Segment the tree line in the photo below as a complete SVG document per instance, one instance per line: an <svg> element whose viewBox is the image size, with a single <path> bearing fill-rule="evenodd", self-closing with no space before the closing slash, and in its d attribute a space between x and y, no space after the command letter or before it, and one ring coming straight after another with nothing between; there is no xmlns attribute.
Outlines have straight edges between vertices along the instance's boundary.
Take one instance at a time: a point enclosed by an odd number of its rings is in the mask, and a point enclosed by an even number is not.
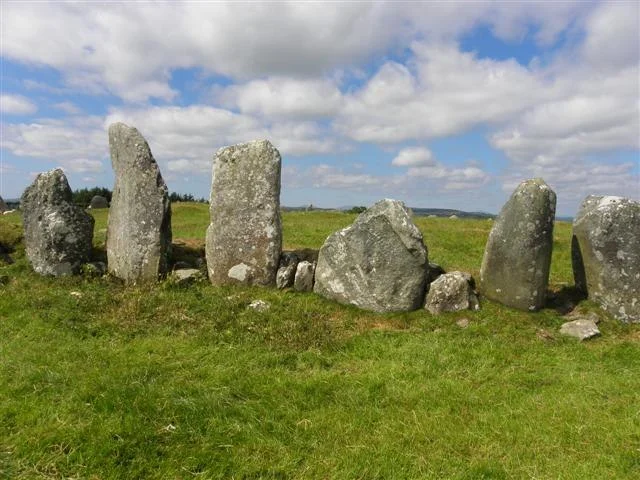
<svg viewBox="0 0 640 480"><path fill-rule="evenodd" d="M112 197L112 190L102 187L94 187L92 188L85 188L72 191L72 200L74 204L84 207L87 207L90 203L93 197L97 195L104 197L110 204ZM182 194L175 192L171 192L169 198L171 202L190 202L207 203L206 198L196 198L191 194Z"/></svg>

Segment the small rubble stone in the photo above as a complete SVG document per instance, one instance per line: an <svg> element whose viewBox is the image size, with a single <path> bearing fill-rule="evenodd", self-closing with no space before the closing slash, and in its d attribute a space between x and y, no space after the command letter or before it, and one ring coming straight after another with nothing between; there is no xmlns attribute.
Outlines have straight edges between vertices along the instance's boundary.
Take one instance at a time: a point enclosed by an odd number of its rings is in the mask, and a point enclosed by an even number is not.
<svg viewBox="0 0 640 480"><path fill-rule="evenodd" d="M315 264L307 261L303 261L298 263L295 275L294 286L294 290L301 292L308 292L313 291L314 279L315 270L316 266Z"/></svg>
<svg viewBox="0 0 640 480"><path fill-rule="evenodd" d="M456 325L463 329L467 328L470 324L470 320L467 318L462 318L456 321Z"/></svg>
<svg viewBox="0 0 640 480"><path fill-rule="evenodd" d="M439 276L431 285L425 301L425 307L431 314L438 314L444 312L452 312L464 310L479 310L479 303L477 297L472 287L472 280L470 274L462 272L450 272Z"/></svg>
<svg viewBox="0 0 640 480"><path fill-rule="evenodd" d="M249 304L247 308L252 309L259 312L263 312L268 311L271 307L271 306L268 302L261 300L254 300Z"/></svg>
<svg viewBox="0 0 640 480"><path fill-rule="evenodd" d="M200 279L205 278L200 270L191 268L175 269L171 275L171 279L178 285L185 285L190 284Z"/></svg>
<svg viewBox="0 0 640 480"><path fill-rule="evenodd" d="M571 336L583 341L600 335L600 332L595 322L591 320L574 320L563 324L560 329L560 334Z"/></svg>

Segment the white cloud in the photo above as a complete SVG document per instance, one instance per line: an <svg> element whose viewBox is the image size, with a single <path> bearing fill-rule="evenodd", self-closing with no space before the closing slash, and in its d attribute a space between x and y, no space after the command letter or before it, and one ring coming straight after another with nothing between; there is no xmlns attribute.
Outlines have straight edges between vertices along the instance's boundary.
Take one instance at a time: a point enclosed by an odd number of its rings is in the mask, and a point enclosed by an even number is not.
<svg viewBox="0 0 640 480"><path fill-rule="evenodd" d="M53 107L70 115L77 115L83 112L82 111L77 105L76 106L73 102L65 101L66 102L62 102L54 104Z"/></svg>
<svg viewBox="0 0 640 480"><path fill-rule="evenodd" d="M61 72L67 85L90 92L111 92L130 102L144 101L151 97L172 101L178 93L169 84L172 69L200 67L206 72L241 79L269 76L313 78L338 69L357 69L378 54L401 49L413 38L427 38L431 40L454 39L478 25L488 25L500 38L519 39L529 30L537 31L537 39L548 44L582 11L593 9L591 5L576 0L556 5L545 2L528 2L524 4L451 2L439 3L352 2L341 5L293 1L250 5L214 2L146 3L111 4L6 2L0 22L3 33L3 56L32 65L53 67Z"/></svg>
<svg viewBox="0 0 640 480"><path fill-rule="evenodd" d="M310 169L309 174L313 182L313 186L320 188L343 189L347 189L355 191L363 191L375 186L383 185L384 181L383 178L365 173L353 173L345 172L341 169L325 164L319 164Z"/></svg>
<svg viewBox="0 0 640 480"><path fill-rule="evenodd" d="M263 80L255 80L244 84L227 87L216 92L216 99L224 106L230 108L236 108L242 113L273 117L315 118L320 117L328 117L337 113L341 105L342 99L341 92L333 82L326 80L299 80L291 78L277 77L271 77Z"/></svg>
<svg viewBox="0 0 640 480"><path fill-rule="evenodd" d="M97 160L93 160L81 158L82 159L75 159L67 160L63 161L63 165L69 170L73 172L84 173L90 172L93 173L99 173L104 171L104 166L102 162Z"/></svg>
<svg viewBox="0 0 640 480"><path fill-rule="evenodd" d="M37 110L37 106L30 100L22 95L8 94L0 94L0 113L12 115L29 115L35 113Z"/></svg>
<svg viewBox="0 0 640 480"><path fill-rule="evenodd" d="M431 151L424 147L408 147L401 150L398 154L392 161L392 165L397 166L403 166L414 167L431 165L435 165L435 159Z"/></svg>

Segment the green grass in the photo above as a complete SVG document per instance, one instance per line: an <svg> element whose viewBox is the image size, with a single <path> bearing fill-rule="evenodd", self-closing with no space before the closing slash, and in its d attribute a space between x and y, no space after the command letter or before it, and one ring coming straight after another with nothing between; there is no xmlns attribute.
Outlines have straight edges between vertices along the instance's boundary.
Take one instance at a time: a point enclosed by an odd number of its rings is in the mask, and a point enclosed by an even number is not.
<svg viewBox="0 0 640 480"><path fill-rule="evenodd" d="M481 311L433 316L424 311L380 316L330 302L315 295L255 288L214 287L203 281L186 288L167 282L145 287L127 287L107 278L43 278L30 271L19 247L15 264L0 267L0 274L11 278L0 290L0 478L177 479L204 478L338 478L444 478L465 479L536 478L638 478L640 474L640 327L624 325L603 316L602 337L583 344L556 334L563 317L550 308L530 315L483 300ZM417 218L433 262L478 274L490 221ZM318 248L328 234L352 222L354 215L326 212L285 213L283 220L286 248ZM173 237L189 245L202 245L207 222L207 205L179 204L173 205ZM570 224L556 224L551 288L561 292L571 285ZM0 217L0 241L20 245L19 215ZM96 211L96 247L103 247L107 211ZM245 307L258 297L271 303L271 309L261 314ZM470 318L470 326L463 330L454 323L461 317ZM584 301L579 308L597 309Z"/></svg>

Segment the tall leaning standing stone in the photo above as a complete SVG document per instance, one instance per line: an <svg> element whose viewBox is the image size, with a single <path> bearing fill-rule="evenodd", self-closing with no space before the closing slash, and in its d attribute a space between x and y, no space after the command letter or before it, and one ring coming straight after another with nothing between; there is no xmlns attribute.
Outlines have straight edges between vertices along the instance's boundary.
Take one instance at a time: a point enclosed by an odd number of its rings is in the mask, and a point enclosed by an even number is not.
<svg viewBox="0 0 640 480"><path fill-rule="evenodd" d="M167 187L162 177L158 166L145 139L137 130L122 123L114 123L109 128L109 144L112 164L115 174L115 182L109 214L106 245L109 273L130 283L142 283L156 281L160 275L166 272L171 248L171 210Z"/></svg>
<svg viewBox="0 0 640 480"><path fill-rule="evenodd" d="M386 199L378 202L359 216L353 224L329 236L320 250L316 267L314 291L327 298L346 304L352 304L364 309L379 312L408 311L420 308L423 304L426 286L427 252L421 233L412 221L408 210L403 203L395 200Z"/></svg>
<svg viewBox="0 0 640 480"><path fill-rule="evenodd" d="M26 255L33 269L38 273L45 275L62 276L78 273L82 264L88 262L90 258L94 225L94 219L81 208L72 204L72 193L66 177L60 168L38 175L34 182L26 189L21 198Z"/></svg>
<svg viewBox="0 0 640 480"><path fill-rule="evenodd" d="M576 286L587 294L589 298L600 304L602 308L621 321L626 322L640 322L640 202L621 197L609 196L589 196L584 201L573 223L572 254L573 269Z"/></svg>
<svg viewBox="0 0 640 480"><path fill-rule="evenodd" d="M277 149L267 139L226 147L219 150L214 161L212 187L210 202L210 223L206 235L206 255L209 278L213 284L226 284L239 283L251 285L275 285L282 244L280 211L281 158Z"/></svg>
<svg viewBox="0 0 640 480"><path fill-rule="evenodd" d="M485 296L508 306L523 310L535 311L543 307L545 302L552 252L556 199L556 195L542 179L537 178L521 182L502 209L492 228L486 246L480 273L480 289Z"/></svg>

